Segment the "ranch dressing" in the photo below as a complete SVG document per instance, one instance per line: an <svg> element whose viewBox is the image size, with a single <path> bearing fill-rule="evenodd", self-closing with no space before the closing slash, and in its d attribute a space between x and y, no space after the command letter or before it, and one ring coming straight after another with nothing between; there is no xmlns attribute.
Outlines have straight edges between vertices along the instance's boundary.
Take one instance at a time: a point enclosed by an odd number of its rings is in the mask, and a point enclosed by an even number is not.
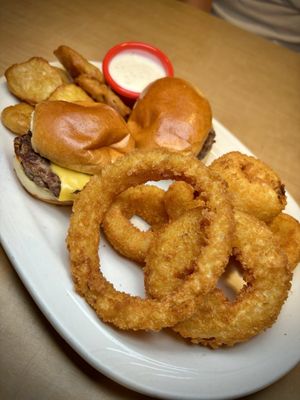
<svg viewBox="0 0 300 400"><path fill-rule="evenodd" d="M129 51L124 51L117 55L110 61L109 68L110 75L122 88L139 93L143 91L148 84L167 75L163 66L157 58L145 52L137 50L127 50Z"/></svg>

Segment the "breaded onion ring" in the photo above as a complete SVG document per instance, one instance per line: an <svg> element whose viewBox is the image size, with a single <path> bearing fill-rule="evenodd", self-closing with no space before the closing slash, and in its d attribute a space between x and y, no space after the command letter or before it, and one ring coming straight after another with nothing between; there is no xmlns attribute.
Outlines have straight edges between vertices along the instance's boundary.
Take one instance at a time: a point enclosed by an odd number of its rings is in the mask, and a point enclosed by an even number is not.
<svg viewBox="0 0 300 400"><path fill-rule="evenodd" d="M273 219L269 225L269 227L279 241L280 245L286 254L287 255L289 268L291 271L294 270L300 261L300 225L298 221L290 215L283 213L281 213Z"/></svg>
<svg viewBox="0 0 300 400"><path fill-rule="evenodd" d="M286 205L286 199L284 187L278 176L271 168L261 161L251 156L246 155L236 151L225 154L217 159L211 164L209 168L217 173L227 182L234 207L239 210L255 216L259 219L267 222L270 221L284 209Z"/></svg>
<svg viewBox="0 0 300 400"><path fill-rule="evenodd" d="M146 330L158 330L164 327L172 326L183 319L191 316L195 311L199 295L206 293L214 287L218 278L223 271L227 261L227 249L230 245L232 213L225 186L221 181L211 179L209 171L202 163L193 156L172 152L162 149L150 151L138 151L130 153L103 169L101 175L94 176L80 193L74 203L67 240L70 256L72 276L74 280L76 289L94 309L99 317L105 322L109 322L122 329ZM128 188L148 181L161 179L170 179L185 180L194 186L197 191L206 203L206 208L210 215L210 220L207 229L208 244L204 247L195 264L194 270L175 291L167 295L161 300L145 299L115 290L112 284L107 281L101 272L99 256L100 226L106 212L119 194Z"/></svg>
<svg viewBox="0 0 300 400"><path fill-rule="evenodd" d="M240 263L244 270L244 278L247 283L232 303L226 298L221 290L216 288L205 296L204 301L198 304L197 312L190 318L176 325L173 329L185 338L189 339L194 343L199 343L214 348L224 345L230 346L251 338L271 326L275 321L287 296L290 285L291 274L287 269L287 259L274 237L265 224L254 217L241 212L234 212L235 230L233 241L233 254ZM163 298L169 290L173 290L177 287L176 277L180 276L181 271L185 272L188 264L181 255L191 247L190 242L187 250L184 246L178 251L174 250L172 254L174 271L167 270L154 263L148 264L146 287L148 293L157 298ZM152 286L157 279L163 280L164 286ZM158 252L155 257L163 256Z"/></svg>
<svg viewBox="0 0 300 400"><path fill-rule="evenodd" d="M168 221L168 216L165 210L164 201L165 191L157 187L148 185L139 185L128 189L118 196L105 215L103 222L102 227L108 240L113 247L117 251L122 255L141 264L145 262L145 258L153 238L153 231L159 229L162 225ZM149 231L142 231L133 225L130 220L135 214L145 220L150 226Z"/></svg>
<svg viewBox="0 0 300 400"><path fill-rule="evenodd" d="M194 190L192 186L187 183L183 181L177 181L172 184L169 188L165 195L164 200L165 208L168 215L171 220L175 220L180 216L187 210L192 208L204 206L203 200L197 198L198 194Z"/></svg>
<svg viewBox="0 0 300 400"><path fill-rule="evenodd" d="M145 286L151 297L160 299L164 297L164 293L170 293L182 284L185 279L195 271L197 259L208 240L206 230L209 226L211 217L209 211L201 208L195 208L185 212L171 223L165 225L155 236L153 240L146 259L146 265L144 269L145 281ZM222 246L214 249L216 259L229 259L231 248ZM225 232L230 235L231 233L228 226ZM226 242L230 243L229 239L225 237Z"/></svg>

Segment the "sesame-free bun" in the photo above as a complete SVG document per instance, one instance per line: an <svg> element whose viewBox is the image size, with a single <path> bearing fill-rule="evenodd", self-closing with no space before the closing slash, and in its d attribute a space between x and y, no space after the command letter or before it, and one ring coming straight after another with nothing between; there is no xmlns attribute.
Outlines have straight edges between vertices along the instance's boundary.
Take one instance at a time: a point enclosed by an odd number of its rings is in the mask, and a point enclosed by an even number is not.
<svg viewBox="0 0 300 400"><path fill-rule="evenodd" d="M174 77L165 77L150 84L141 95L137 101L127 123L130 131L136 143L137 148L149 148L165 147L171 150L182 151L190 151L195 154L199 153L212 128L212 113L210 105L207 99L202 96L199 91L186 81L182 79Z"/></svg>
<svg viewBox="0 0 300 400"><path fill-rule="evenodd" d="M41 155L57 165L73 170L90 174L96 174L100 172L102 168L124 154L134 150L134 141L130 134L125 121L117 111L105 104L90 102L83 102L73 103L62 101L45 101L36 105L31 127L32 133L32 137L31 142L34 150Z"/></svg>

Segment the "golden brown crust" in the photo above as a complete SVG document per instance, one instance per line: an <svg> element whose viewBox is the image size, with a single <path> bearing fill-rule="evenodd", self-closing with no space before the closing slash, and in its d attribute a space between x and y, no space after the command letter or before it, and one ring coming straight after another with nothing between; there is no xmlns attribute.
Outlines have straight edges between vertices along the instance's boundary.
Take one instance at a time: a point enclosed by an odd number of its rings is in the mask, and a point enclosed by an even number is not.
<svg viewBox="0 0 300 400"><path fill-rule="evenodd" d="M110 87L96 79L85 74L82 74L76 78L75 81L78 85L92 97L95 101L100 102L107 104L119 112L122 117L125 118L130 114L131 110L110 88Z"/></svg>
<svg viewBox="0 0 300 400"><path fill-rule="evenodd" d="M17 135L21 135L25 134L29 131L32 112L34 111L34 107L26 103L21 103L4 108L1 114L1 120L4 126Z"/></svg>
<svg viewBox="0 0 300 400"><path fill-rule="evenodd" d="M160 147L165 147L171 150L191 151L195 154L199 153L212 127L212 112L209 102L202 96L187 82L179 78L166 77L156 81L148 87L137 102L128 120L128 126L136 142L136 147L149 149Z"/></svg>
<svg viewBox="0 0 300 400"><path fill-rule="evenodd" d="M75 78L81 74L86 74L97 79L97 80L101 82L105 82L103 76L100 70L86 59L83 56L73 49L64 45L60 45L54 52L55 55L68 72L72 78Z"/></svg>
<svg viewBox="0 0 300 400"><path fill-rule="evenodd" d="M30 104L34 105L48 98L53 91L59 86L64 83L60 73L56 68L51 66L48 61L40 57L33 57L25 62L19 64L15 64L11 66L5 71L5 75L10 92L20 99Z"/></svg>
<svg viewBox="0 0 300 400"><path fill-rule="evenodd" d="M285 213L281 213L273 219L269 225L269 227L275 236L278 240L281 247L283 249L287 256L290 270L294 270L300 261L300 223L296 219L289 215Z"/></svg>
<svg viewBox="0 0 300 400"><path fill-rule="evenodd" d="M58 100L72 102L84 101L88 101L93 102L93 99L82 89L73 83L68 83L60 86L51 94L47 100L52 100L50 101Z"/></svg>
<svg viewBox="0 0 300 400"><path fill-rule="evenodd" d="M92 174L99 173L104 165L111 163L117 158L134 149L134 142L130 134L125 122L115 110L105 104L87 102L73 103L61 101L46 101L37 105L34 115L33 122L33 130L32 143L34 150L42 156L63 167L82 172Z"/></svg>
<svg viewBox="0 0 300 400"><path fill-rule="evenodd" d="M279 176L266 164L262 161L254 157L243 154L237 151L233 151L223 155L217 159L208 167L226 181L231 197L232 202L235 208L254 216L266 222L270 221L284 209L287 203L284 186L281 181Z"/></svg>

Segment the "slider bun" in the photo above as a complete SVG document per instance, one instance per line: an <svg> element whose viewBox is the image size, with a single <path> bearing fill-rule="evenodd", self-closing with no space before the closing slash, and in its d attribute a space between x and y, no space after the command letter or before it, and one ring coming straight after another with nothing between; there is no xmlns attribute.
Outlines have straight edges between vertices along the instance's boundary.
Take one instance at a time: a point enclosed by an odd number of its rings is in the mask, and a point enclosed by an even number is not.
<svg viewBox="0 0 300 400"><path fill-rule="evenodd" d="M57 198L48 190L41 187L37 185L31 180L27 177L21 164L16 155L13 159L13 166L18 179L27 192L37 199L45 202L50 204L61 205L70 205L74 202L70 201L61 201Z"/></svg>
<svg viewBox="0 0 300 400"><path fill-rule="evenodd" d="M182 151L192 151L195 155L199 153L212 127L212 112L209 102L191 85L183 79L172 77L168 77L157 80L148 86L137 101L127 123L130 131L136 143L136 148L148 148L165 147L171 150Z"/></svg>
<svg viewBox="0 0 300 400"><path fill-rule="evenodd" d="M35 109L32 122L32 145L34 150L42 156L63 167L73 170L90 174L96 174L100 172L102 168L124 154L134 150L134 141L124 120L117 111L105 104L90 102L81 102L73 103L62 101L46 101L38 104Z"/></svg>

